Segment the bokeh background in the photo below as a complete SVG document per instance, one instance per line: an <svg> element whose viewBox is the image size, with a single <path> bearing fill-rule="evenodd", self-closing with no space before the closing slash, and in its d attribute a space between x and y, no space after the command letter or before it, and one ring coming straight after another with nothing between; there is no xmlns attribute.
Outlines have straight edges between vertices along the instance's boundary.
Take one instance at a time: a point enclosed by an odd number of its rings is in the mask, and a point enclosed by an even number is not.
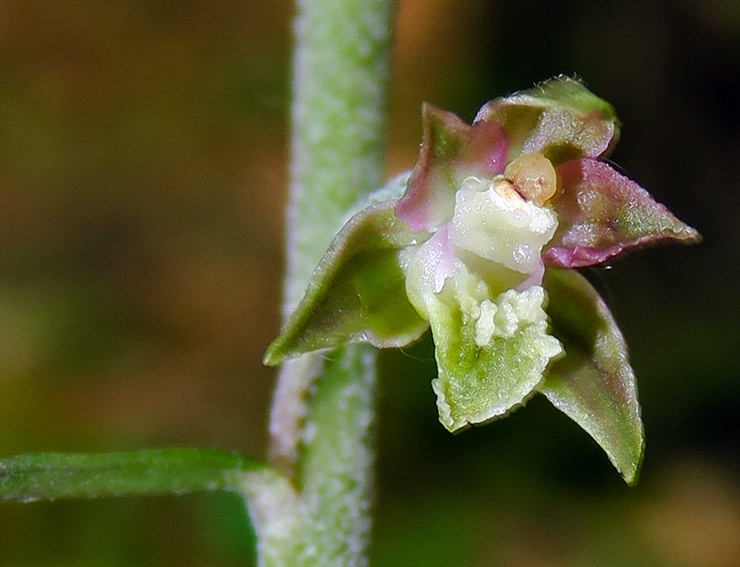
<svg viewBox="0 0 740 567"><path fill-rule="evenodd" d="M291 4L286 0L68 0L0 0L0 457L32 451L101 451L200 444L264 456L266 419L274 372L261 366L261 354L277 331L287 162ZM482 102L560 73L576 74L617 109L625 128L612 159L706 237L702 246L651 249L590 273L611 306L627 339L638 378L648 443L641 479L636 488L626 487L593 441L540 397L505 420L452 437L438 424L430 380L434 373L430 343L382 355L378 430L378 480L373 560L375 566L609 567L732 567L740 564L740 196L740 3L736 0L583 0L575 3L534 0L400 0L393 62L387 174L412 166L420 141L419 106L426 100L471 119ZM253 538L239 498L220 495L0 505L0 566L253 566Z"/></svg>

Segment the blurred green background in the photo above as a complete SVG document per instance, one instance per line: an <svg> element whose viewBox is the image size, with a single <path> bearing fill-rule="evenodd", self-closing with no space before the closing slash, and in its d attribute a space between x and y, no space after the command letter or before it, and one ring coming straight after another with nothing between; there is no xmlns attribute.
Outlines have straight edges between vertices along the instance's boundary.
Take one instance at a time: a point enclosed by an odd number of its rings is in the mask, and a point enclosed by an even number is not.
<svg viewBox="0 0 740 567"><path fill-rule="evenodd" d="M267 408L275 372L260 365L261 354L277 330L287 163L291 4L286 1L0 0L0 457L32 451L99 451L200 444L264 456ZM430 380L434 373L430 342L382 355L378 432L379 449L375 533L371 554L374 566L618 567L732 567L740 565L740 210L740 8L739 0L586 0L560 3L541 0L402 0L399 5L390 106L388 175L412 166L420 143L419 108L424 99L471 119L484 101L560 73L578 73L595 92L615 105L625 128L612 159L706 238L702 246L653 249L590 272L626 335L638 379L648 443L641 481L628 489L592 440L539 397L505 420L452 437L438 424ZM184 497L0 505L0 566L251 566L253 538L239 498L219 494Z"/></svg>

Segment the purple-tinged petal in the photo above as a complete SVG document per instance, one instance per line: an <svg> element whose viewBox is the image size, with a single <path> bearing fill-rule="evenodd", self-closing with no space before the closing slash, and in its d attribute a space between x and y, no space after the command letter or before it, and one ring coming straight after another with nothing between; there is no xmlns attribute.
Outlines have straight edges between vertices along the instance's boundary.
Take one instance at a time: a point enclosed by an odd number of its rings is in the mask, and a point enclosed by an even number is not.
<svg viewBox="0 0 740 567"><path fill-rule="evenodd" d="M557 168L560 189L551 202L558 216L559 227L543 256L545 264L556 267L575 268L601 263L632 247L650 245L666 240L674 240L689 244L700 241L700 233L679 220L664 206L656 202L647 191L603 162L587 158L566 162Z"/></svg>
<svg viewBox="0 0 740 567"><path fill-rule="evenodd" d="M395 209L398 217L416 231L422 230L435 231L451 219L454 208L455 192L464 178L473 175L491 178L504 171L505 141L500 126L494 123L470 126L453 114L424 103L422 110L423 141L419 158L410 178L407 192L398 202Z"/></svg>
<svg viewBox="0 0 740 567"><path fill-rule="evenodd" d="M497 123L472 125L470 141L461 156L459 162L455 162L455 171L458 182L471 175L490 178L503 173L506 163L506 146L504 132Z"/></svg>
<svg viewBox="0 0 740 567"><path fill-rule="evenodd" d="M428 275L426 278L429 282L430 286L434 293L440 293L442 290L447 279L456 275L455 255L450 242L449 233L449 222L436 232L427 242L422 245L422 249L419 253L424 255L424 268Z"/></svg>
<svg viewBox="0 0 740 567"><path fill-rule="evenodd" d="M538 286L542 284L543 279L545 272L545 268L544 263L540 261L535 270L520 284L515 287L516 291L521 292L526 290L534 286Z"/></svg>
<svg viewBox="0 0 740 567"><path fill-rule="evenodd" d="M593 287L577 271L548 268L545 275L544 285L549 295L548 313L551 319L553 335L565 346L565 356L551 364L544 381L538 388L550 401L591 435L605 451L613 464L629 484L634 483L642 458L644 447L644 436L634 374L629 364L626 344L607 306Z"/></svg>
<svg viewBox="0 0 740 567"><path fill-rule="evenodd" d="M542 153L555 164L581 157L597 157L605 155L617 141L619 134L619 124L613 107L589 91L577 80L567 77L558 77L531 89L493 100L482 107L475 119L475 125L496 121L503 129L507 142L507 161L514 159L521 153Z"/></svg>

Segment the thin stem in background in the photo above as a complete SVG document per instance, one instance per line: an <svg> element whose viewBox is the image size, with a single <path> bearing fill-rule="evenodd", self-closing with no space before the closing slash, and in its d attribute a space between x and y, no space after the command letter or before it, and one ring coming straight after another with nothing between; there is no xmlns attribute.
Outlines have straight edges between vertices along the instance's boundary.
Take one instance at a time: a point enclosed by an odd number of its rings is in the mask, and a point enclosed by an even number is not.
<svg viewBox="0 0 740 567"><path fill-rule="evenodd" d="M287 261L282 314L284 319L292 312L301 297L313 269L338 230L346 212L358 198L380 186L382 180L386 105L393 2L389 0L299 0L295 23L296 47L294 56L291 155L291 180L286 219ZM272 464L290 476L297 456L301 422L306 414L305 392L321 368L321 361L311 354L284 364L279 375L271 413L270 426Z"/></svg>
<svg viewBox="0 0 740 567"><path fill-rule="evenodd" d="M383 169L383 151L385 136L385 113L393 4L392 0L299 0L295 26L296 42L293 77L294 97L292 112L291 181L287 216L287 270L284 289L283 318L287 317L296 305L317 262L330 243L348 209L359 198L380 186ZM283 365L279 375L270 419L271 463L296 481L302 511L306 516L302 565L366 565L365 553L369 531L373 452L371 435L375 378L373 349L362 347L349 347L331 353L311 354Z"/></svg>

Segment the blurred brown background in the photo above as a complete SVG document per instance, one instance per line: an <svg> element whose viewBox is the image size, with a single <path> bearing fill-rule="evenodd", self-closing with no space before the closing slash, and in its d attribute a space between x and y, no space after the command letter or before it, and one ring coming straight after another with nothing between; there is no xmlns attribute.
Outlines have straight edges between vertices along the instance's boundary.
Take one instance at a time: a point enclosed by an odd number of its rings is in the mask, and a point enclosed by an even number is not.
<svg viewBox="0 0 740 567"><path fill-rule="evenodd" d="M282 213L287 175L287 109L289 101L290 5L289 1L0 0L0 457L31 451L100 451L176 445L213 446L262 456L273 371L260 366L261 354L277 330L282 251ZM430 382L434 370L428 341L403 352L384 352L379 404L379 479L373 561L375 566L628 567L729 567L740 565L740 268L740 3L736 0L588 0L558 3L541 0L401 0L399 9L390 109L388 174L411 167L420 141L419 108L424 99L471 119L484 101L560 73L579 74L596 93L615 105L625 128L613 160L706 237L701 247L652 249L592 273L627 337L639 383L649 447L637 488L626 488L593 441L540 398L506 420L453 437L438 424ZM252 537L239 499L221 494L205 496L0 505L0 566L252 566Z"/></svg>

